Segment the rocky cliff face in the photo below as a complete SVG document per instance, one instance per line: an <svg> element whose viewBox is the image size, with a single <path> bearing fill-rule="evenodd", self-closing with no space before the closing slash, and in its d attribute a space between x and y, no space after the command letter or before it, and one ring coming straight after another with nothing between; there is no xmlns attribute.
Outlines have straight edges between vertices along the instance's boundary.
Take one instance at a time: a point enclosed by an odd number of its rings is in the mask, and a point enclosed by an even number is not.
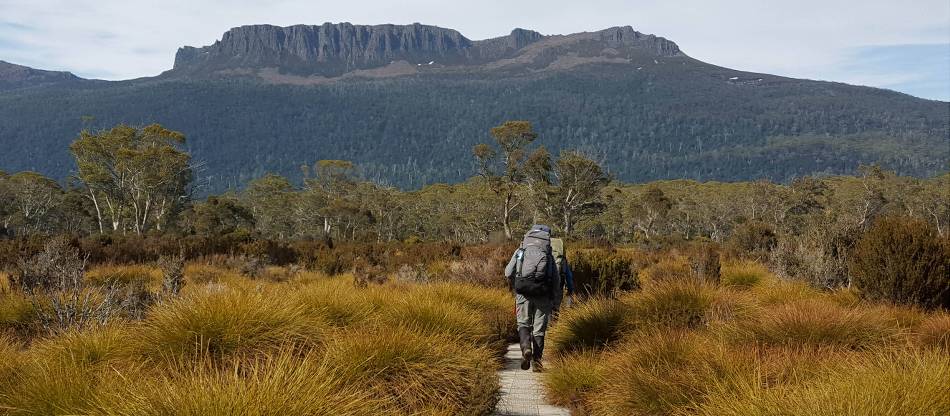
<svg viewBox="0 0 950 416"><path fill-rule="evenodd" d="M328 23L318 26L301 25L286 27L256 25L233 28L212 45L199 48L185 46L179 49L172 74L241 74L266 68L277 68L283 73L307 76L316 75L332 78L352 71L382 67L402 60L414 65L461 66L475 66L512 58L528 53L530 57L519 62L527 63L541 54L538 50L551 48L556 54L569 53L594 56L609 48L615 56L618 49L659 56L674 56L681 53L675 43L652 35L644 35L628 27L613 28L597 32L560 36L545 36L535 31L516 29L506 36L479 41L470 40L455 30L419 24L363 26L346 23Z"/></svg>

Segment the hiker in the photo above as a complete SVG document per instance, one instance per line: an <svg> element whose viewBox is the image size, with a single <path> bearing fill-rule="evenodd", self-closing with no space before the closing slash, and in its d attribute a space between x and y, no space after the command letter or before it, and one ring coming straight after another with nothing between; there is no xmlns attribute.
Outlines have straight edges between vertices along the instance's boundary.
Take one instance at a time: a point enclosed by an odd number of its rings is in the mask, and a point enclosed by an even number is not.
<svg viewBox="0 0 950 416"><path fill-rule="evenodd" d="M521 369L526 371L530 368L537 373L543 369L541 363L543 353L545 332L554 306L555 290L558 286L557 269L551 249L550 228L544 225L534 225L525 235L521 246L515 251L504 272L515 294L516 308L516 317L522 355Z"/></svg>
<svg viewBox="0 0 950 416"><path fill-rule="evenodd" d="M570 307L570 301L575 289L573 275L570 265L567 260L566 255L566 251L563 240L559 238L551 238L552 255L553 255L558 273L558 280L554 294L554 301L552 315L552 320L556 320L559 315L560 308L563 300L565 287L567 291L568 303Z"/></svg>

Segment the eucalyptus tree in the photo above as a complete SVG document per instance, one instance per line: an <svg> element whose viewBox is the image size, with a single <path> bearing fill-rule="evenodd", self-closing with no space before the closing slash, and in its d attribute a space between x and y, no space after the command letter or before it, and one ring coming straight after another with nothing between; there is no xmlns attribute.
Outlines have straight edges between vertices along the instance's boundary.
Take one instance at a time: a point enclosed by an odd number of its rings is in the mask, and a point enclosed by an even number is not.
<svg viewBox="0 0 950 416"><path fill-rule="evenodd" d="M154 227L159 229L189 200L193 175L190 155L179 147L186 141L182 133L166 129L156 123L143 128L121 125L94 134L87 131L81 132L80 137L69 146L77 163L77 178L85 189L85 193L93 205L100 233L104 232L107 226L113 231L130 229L140 234Z"/></svg>
<svg viewBox="0 0 950 416"><path fill-rule="evenodd" d="M518 197L520 188L525 179L525 171L526 147L538 137L529 121L506 121L501 125L491 128L490 133L501 153L488 144L478 144L473 149L473 153L478 163L478 172L489 184L494 193L501 196L503 200L502 211L502 222L506 239L512 239L511 219L513 211L522 205L522 200Z"/></svg>

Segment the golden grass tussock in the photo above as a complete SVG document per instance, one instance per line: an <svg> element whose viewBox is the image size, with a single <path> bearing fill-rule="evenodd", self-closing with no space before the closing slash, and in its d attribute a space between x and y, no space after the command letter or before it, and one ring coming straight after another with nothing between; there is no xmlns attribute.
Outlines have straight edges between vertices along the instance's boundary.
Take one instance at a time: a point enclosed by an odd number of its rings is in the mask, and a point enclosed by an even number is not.
<svg viewBox="0 0 950 416"><path fill-rule="evenodd" d="M106 327L92 328L81 331L73 330L60 334L54 337L41 340L32 345L30 349L31 358L52 363L73 363L87 365L95 365L130 358L134 355L132 332L118 323Z"/></svg>
<svg viewBox="0 0 950 416"><path fill-rule="evenodd" d="M547 396L553 404L567 407L574 410L575 414L586 414L591 410L585 407L590 399L590 395L601 386L608 375L607 368L600 354L593 350L585 350L574 354L562 355L553 360L547 367L542 377Z"/></svg>
<svg viewBox="0 0 950 416"><path fill-rule="evenodd" d="M20 365L22 357L21 351L22 347L19 343L10 336L0 333L0 361L0 398L4 397L12 386L16 370Z"/></svg>
<svg viewBox="0 0 950 416"><path fill-rule="evenodd" d="M658 262L647 267L640 271L638 275L641 285L646 286L665 282L682 281L692 279L692 272L688 258L677 255L670 255L660 258Z"/></svg>
<svg viewBox="0 0 950 416"><path fill-rule="evenodd" d="M82 414L95 395L97 386L104 377L115 376L113 372L105 371L99 366L76 360L47 360L27 355L16 370L10 381L10 386L5 393L0 394L0 409L5 409L10 415L49 414Z"/></svg>
<svg viewBox="0 0 950 416"><path fill-rule="evenodd" d="M627 342L609 356L607 365L612 370L596 391L588 396L593 414L609 416L639 414L663 415L689 411L699 405L709 396L755 382L754 366L743 351L730 350L722 345L695 333L679 331L663 331L639 338L636 342Z"/></svg>
<svg viewBox="0 0 950 416"><path fill-rule="evenodd" d="M456 303L447 301L427 293L421 292L397 296L380 307L379 316L380 323L385 326L400 326L410 328L422 334L430 334L443 336L456 342L467 342L471 345L484 345L491 340L494 334L492 330L474 310L462 306Z"/></svg>
<svg viewBox="0 0 950 416"><path fill-rule="evenodd" d="M143 373L138 377L129 377L128 381L102 391L90 406L92 413L106 415L228 415L243 414L266 415L363 415L390 414L394 408L387 397L380 397L359 385L347 384L322 355L314 353L302 353L292 348L278 349L265 356L255 356L222 364L215 360L206 358L196 362L190 362L160 374Z"/></svg>
<svg viewBox="0 0 950 416"><path fill-rule="evenodd" d="M8 292L10 293L0 294L0 332L9 331L29 331L38 318L32 302L22 294L18 292Z"/></svg>
<svg viewBox="0 0 950 416"><path fill-rule="evenodd" d="M713 396L691 414L725 416L787 415L792 416L873 415L890 416L913 415L942 415L950 413L950 355L938 351L885 350L866 354L854 355L834 369L814 378L807 383L771 388L753 384L749 390L717 397Z"/></svg>
<svg viewBox="0 0 950 416"><path fill-rule="evenodd" d="M162 271L156 267L145 265L104 265L94 267L85 272L84 278L92 284L103 286L117 285L122 286L135 286L148 288L154 291L160 289L163 276Z"/></svg>
<svg viewBox="0 0 950 416"><path fill-rule="evenodd" d="M716 289L712 287L701 283L690 281L669 281L650 285L639 291L626 296L621 300L629 306L628 325L635 330L652 330L658 328L693 328L705 324L704 320L718 296Z"/></svg>
<svg viewBox="0 0 950 416"><path fill-rule="evenodd" d="M723 327L723 334L735 341L753 342L774 346L790 346L814 348L827 346L854 349L864 349L899 341L902 334L900 327L877 310L869 308L846 308L824 299L806 299L799 301L762 309L749 319L739 320Z"/></svg>
<svg viewBox="0 0 950 416"><path fill-rule="evenodd" d="M301 285L294 290L291 299L302 307L305 313L336 327L344 327L364 323L373 317L377 310L376 306L365 292L356 289L351 282L340 279L323 279L325 280L314 281Z"/></svg>
<svg viewBox="0 0 950 416"><path fill-rule="evenodd" d="M767 268L760 263L752 261L734 261L722 263L720 281L723 286L739 289L745 289L753 287L767 281L775 278Z"/></svg>
<svg viewBox="0 0 950 416"><path fill-rule="evenodd" d="M8 272L0 271L0 295L2 295L11 292L12 288L12 280Z"/></svg>
<svg viewBox="0 0 950 416"><path fill-rule="evenodd" d="M567 354L572 352L602 348L620 339L625 331L626 321L630 314L629 305L614 299L604 298L594 298L575 305L563 312L556 323L551 329L547 336L548 349L555 354Z"/></svg>
<svg viewBox="0 0 950 416"><path fill-rule="evenodd" d="M265 292L262 288L222 286L193 291L152 310L142 324L140 344L144 353L150 357L210 354L214 356L225 356L229 354L271 349L282 344L300 342L316 342L325 325L315 319L311 319L302 306L280 292Z"/></svg>
<svg viewBox="0 0 950 416"><path fill-rule="evenodd" d="M915 330L916 337L919 344L926 347L940 348L949 353L950 353L950 313L944 312L938 312L922 321Z"/></svg>
<svg viewBox="0 0 950 416"><path fill-rule="evenodd" d="M775 279L769 279L760 284L751 288L748 293L754 298L756 303L765 307L796 302L806 299L812 299L825 297L825 294L804 282L798 281L790 281Z"/></svg>
<svg viewBox="0 0 950 416"><path fill-rule="evenodd" d="M435 333L420 333L418 327L409 328L397 326L384 325L379 327L348 331L332 338L326 345L326 355L336 374L349 384L366 386L381 397L393 397L400 412L405 414L428 413L470 415L486 414L494 407L497 386L496 365L489 350L484 347L474 347L445 334Z"/></svg>
<svg viewBox="0 0 950 416"><path fill-rule="evenodd" d="M476 314L491 333L499 353L503 354L506 349L506 340L512 340L517 330L517 325L514 318L515 310L514 301L511 294L504 290L484 287L466 283L456 283L438 283L422 286L418 290L426 293L436 299L452 303L469 310Z"/></svg>
<svg viewBox="0 0 950 416"><path fill-rule="evenodd" d="M0 366L0 414L196 415L253 414L373 415L383 414L446 415L483 415L493 410L497 391L497 352L514 329L513 302L508 292L464 283L423 284L402 282L356 287L351 276L327 277L321 273L300 272L287 279L244 276L232 270L207 264L188 264L185 287L179 296L163 298L150 307L141 321L122 320L77 331L67 331L34 339L27 348L16 342L17 326L30 321L31 302L14 291L0 296L0 349L5 361ZM92 269L87 278L99 285L145 281L154 270L142 267L111 266ZM283 275L292 269L271 271Z"/></svg>

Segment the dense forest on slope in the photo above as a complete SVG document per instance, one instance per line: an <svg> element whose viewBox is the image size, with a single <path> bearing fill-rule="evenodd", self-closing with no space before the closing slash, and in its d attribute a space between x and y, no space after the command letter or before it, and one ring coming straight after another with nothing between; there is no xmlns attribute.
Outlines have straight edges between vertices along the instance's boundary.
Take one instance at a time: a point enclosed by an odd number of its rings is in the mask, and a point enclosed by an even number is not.
<svg viewBox="0 0 950 416"><path fill-rule="evenodd" d="M684 56L668 58L638 69L630 65L592 64L570 70L530 74L474 73L433 73L383 79L359 79L312 86L272 85L240 79L159 78L111 83L78 83L21 89L0 94L0 167L8 171L33 170L61 179L72 173L66 146L83 129L97 130L120 123L139 125L156 122L187 134L190 154L204 167L198 173L209 185L211 193L239 186L269 171L300 178L299 166L323 159L354 160L365 178L410 189L437 182L459 182L475 173L471 147L487 138L487 128L509 118L533 121L540 135L538 143L555 152L572 147L601 158L614 177L629 182L676 178L707 180L746 180L764 178L781 182L807 174L850 174L861 164L877 163L902 175L929 176L945 171L948 158L948 103L923 100L887 90L745 73L709 65Z"/></svg>

